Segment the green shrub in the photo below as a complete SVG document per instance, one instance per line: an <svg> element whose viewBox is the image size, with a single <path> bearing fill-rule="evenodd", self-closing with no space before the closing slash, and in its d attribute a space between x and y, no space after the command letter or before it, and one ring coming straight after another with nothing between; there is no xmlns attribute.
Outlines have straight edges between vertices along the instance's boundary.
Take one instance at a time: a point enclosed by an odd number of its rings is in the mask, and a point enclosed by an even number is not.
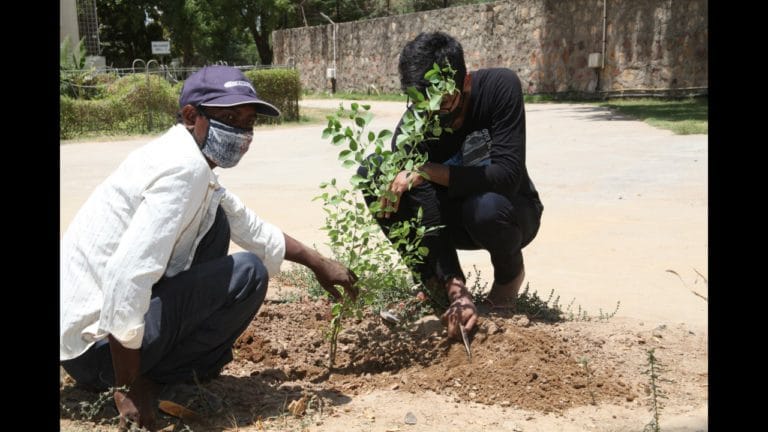
<svg viewBox="0 0 768 432"><path fill-rule="evenodd" d="M82 88L73 86L62 77L60 103L60 139L68 139L90 135L112 135L149 133L163 131L175 123L179 97L183 86L183 81L172 85L158 75L133 74L118 78L115 74L93 74L78 78L79 82L94 86L89 92L74 90ZM298 73L294 70L278 69L245 71L246 76L252 81L260 97L278 107L283 115L277 119L260 116L258 123L279 123L284 120L294 121L299 119L298 99L301 93L301 87Z"/></svg>
<svg viewBox="0 0 768 432"><path fill-rule="evenodd" d="M174 89L170 84L160 77L150 75L148 84L146 75L136 74L119 78L107 86L103 92L104 98L88 100L75 99L65 96L60 96L60 139L68 139L80 136L100 134L104 135L145 133L165 130L175 123L175 117L178 110L178 95L174 94ZM151 127L148 125L151 112Z"/></svg>
<svg viewBox="0 0 768 432"><path fill-rule="evenodd" d="M299 118L299 108L298 103L301 93L301 84L299 75L297 70L291 69L263 69L261 70L251 70L245 72L246 77L253 82L255 88L260 98L276 106L281 112L281 117L276 119L260 116L258 124L271 123L279 123L282 121L297 121Z"/></svg>

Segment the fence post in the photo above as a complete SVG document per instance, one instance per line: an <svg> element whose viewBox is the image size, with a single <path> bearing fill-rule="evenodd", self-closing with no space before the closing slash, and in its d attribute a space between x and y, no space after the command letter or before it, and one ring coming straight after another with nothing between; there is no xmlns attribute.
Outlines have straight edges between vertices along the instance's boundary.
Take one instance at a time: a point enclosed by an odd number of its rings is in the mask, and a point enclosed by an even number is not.
<svg viewBox="0 0 768 432"><path fill-rule="evenodd" d="M148 123L148 131L151 132L153 127L152 115L151 112L150 103L151 91L150 86L149 69L149 65L153 62L158 65L158 62L154 59L147 61L146 66L147 90L147 101Z"/></svg>

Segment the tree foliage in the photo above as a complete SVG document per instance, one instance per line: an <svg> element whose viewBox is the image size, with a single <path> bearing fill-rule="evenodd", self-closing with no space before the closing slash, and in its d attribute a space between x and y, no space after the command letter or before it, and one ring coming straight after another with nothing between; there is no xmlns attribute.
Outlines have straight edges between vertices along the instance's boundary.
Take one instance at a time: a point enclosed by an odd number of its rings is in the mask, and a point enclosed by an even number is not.
<svg viewBox="0 0 768 432"><path fill-rule="evenodd" d="M130 67L134 59L151 60L151 41L171 40L171 57L182 59L183 65L189 66L207 64L223 61L229 64L271 64L273 59L271 44L271 32L280 29L328 24L322 13L339 23L475 3L483 3L490 0L114 0L97 0L97 5L102 53L114 67Z"/></svg>
<svg viewBox="0 0 768 432"><path fill-rule="evenodd" d="M134 59L151 59L151 41L163 40L164 31L158 20L158 11L152 7L152 2L144 0L97 0L97 6L99 25L99 31L102 53L107 59L109 63L117 67L130 67Z"/></svg>

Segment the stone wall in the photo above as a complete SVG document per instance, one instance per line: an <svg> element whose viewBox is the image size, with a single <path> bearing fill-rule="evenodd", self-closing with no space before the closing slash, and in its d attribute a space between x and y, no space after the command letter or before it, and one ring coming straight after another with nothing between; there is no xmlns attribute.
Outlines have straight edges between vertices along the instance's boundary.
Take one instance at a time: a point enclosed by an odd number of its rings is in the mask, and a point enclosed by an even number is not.
<svg viewBox="0 0 768 432"><path fill-rule="evenodd" d="M422 31L444 31L454 36L463 44L468 70L486 67L508 67L518 72L525 93L579 93L643 91L663 91L708 88L708 13L706 0L607 0L606 53L604 69L588 68L588 54L602 52L603 22L603 0L510 0L338 24L336 40L336 65L337 91L399 91L397 61L402 46ZM294 64L299 69L304 88L316 91L330 90L330 81L326 79L326 69L333 66L333 28L329 25L273 31L274 60L278 64Z"/></svg>

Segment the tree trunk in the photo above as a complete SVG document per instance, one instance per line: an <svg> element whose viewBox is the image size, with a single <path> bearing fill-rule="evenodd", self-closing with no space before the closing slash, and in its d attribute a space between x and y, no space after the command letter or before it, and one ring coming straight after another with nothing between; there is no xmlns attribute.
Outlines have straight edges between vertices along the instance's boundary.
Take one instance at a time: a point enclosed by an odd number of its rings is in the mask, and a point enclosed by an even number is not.
<svg viewBox="0 0 768 432"><path fill-rule="evenodd" d="M262 64L267 65L271 65L273 60L273 52L271 47L269 43L268 36L265 37L258 33L255 28L251 28L251 32L253 36L259 55Z"/></svg>
<svg viewBox="0 0 768 432"><path fill-rule="evenodd" d="M271 65L273 60L273 53L269 43L269 32L265 35L262 34L257 27L257 14L250 8L241 13L252 36L256 45L259 55L261 63L265 65Z"/></svg>

